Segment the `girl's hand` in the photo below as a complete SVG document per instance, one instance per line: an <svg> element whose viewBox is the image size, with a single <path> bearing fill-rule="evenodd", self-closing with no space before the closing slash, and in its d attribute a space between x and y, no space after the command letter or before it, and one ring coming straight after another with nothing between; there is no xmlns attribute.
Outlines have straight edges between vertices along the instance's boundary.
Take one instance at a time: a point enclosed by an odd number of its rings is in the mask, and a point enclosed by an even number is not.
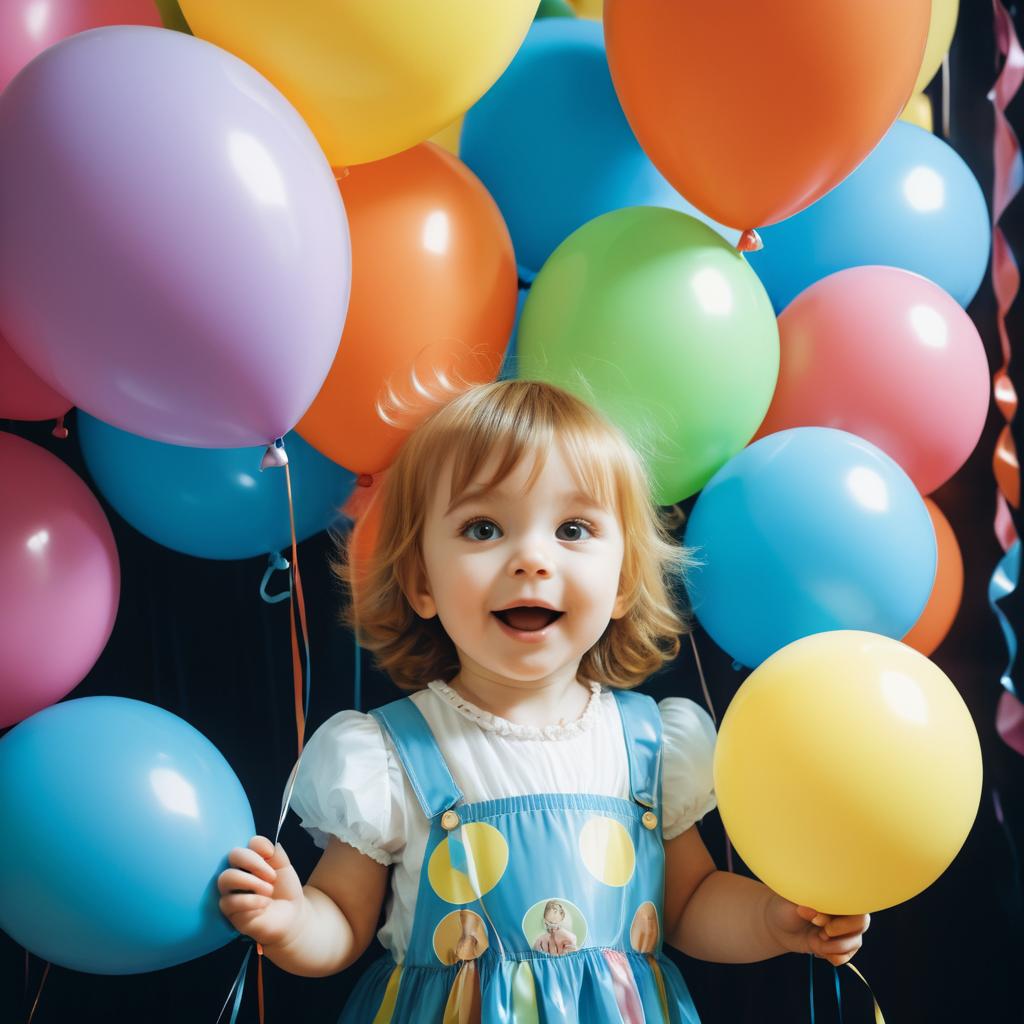
<svg viewBox="0 0 1024 1024"><path fill-rule="evenodd" d="M297 933L304 908L305 898L302 885L283 848L263 836L253 836L246 848L233 848L228 855L229 867L218 876L218 889L221 894L219 907L235 929L265 946L276 946L290 941Z"/></svg>
<svg viewBox="0 0 1024 1024"><path fill-rule="evenodd" d="M772 892L765 913L765 922L770 934L787 951L814 954L838 967L848 962L861 947L863 934L870 926L870 915L835 917L820 913L811 908L795 905Z"/></svg>

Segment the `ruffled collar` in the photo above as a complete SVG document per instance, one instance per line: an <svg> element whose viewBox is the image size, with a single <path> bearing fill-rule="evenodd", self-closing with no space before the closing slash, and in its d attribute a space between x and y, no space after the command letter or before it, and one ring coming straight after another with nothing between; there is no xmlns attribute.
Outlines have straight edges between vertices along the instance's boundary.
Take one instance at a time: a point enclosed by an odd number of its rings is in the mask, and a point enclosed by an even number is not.
<svg viewBox="0 0 1024 1024"><path fill-rule="evenodd" d="M435 680L428 683L428 689L463 716L484 730L503 737L528 740L564 740L576 737L590 729L599 716L601 707L600 696L602 689L601 683L590 682L590 696L582 714L572 722L540 726L519 724L485 711L463 697L443 681Z"/></svg>

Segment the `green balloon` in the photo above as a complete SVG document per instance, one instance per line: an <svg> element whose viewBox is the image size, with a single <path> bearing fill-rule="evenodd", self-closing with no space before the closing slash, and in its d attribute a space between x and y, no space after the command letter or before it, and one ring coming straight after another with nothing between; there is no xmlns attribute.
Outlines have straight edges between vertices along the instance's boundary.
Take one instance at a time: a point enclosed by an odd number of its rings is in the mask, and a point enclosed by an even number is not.
<svg viewBox="0 0 1024 1024"><path fill-rule="evenodd" d="M566 0L540 0L539 7L534 19L535 20L548 17L575 17L575 12Z"/></svg>
<svg viewBox="0 0 1024 1024"><path fill-rule="evenodd" d="M670 505L698 491L720 467L745 446L760 425L772 399L779 370L779 334L772 305L760 281L741 254L701 221L670 209L633 207L614 211L590 221L567 238L550 257L533 282L522 313L518 337L519 377L553 382L593 404L621 428L647 461L657 502Z"/></svg>

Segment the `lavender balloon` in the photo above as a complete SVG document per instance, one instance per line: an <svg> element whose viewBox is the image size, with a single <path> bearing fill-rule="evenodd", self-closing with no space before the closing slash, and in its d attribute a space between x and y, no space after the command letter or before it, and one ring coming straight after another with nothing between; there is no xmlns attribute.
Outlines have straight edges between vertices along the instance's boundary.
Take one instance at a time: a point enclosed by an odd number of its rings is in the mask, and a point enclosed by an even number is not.
<svg viewBox="0 0 1024 1024"><path fill-rule="evenodd" d="M37 376L86 411L129 432L182 446L233 447L264 444L286 433L312 403L331 365L342 331L349 296L350 252L347 219L331 168L307 125L277 89L247 64L206 41L162 29L121 25L88 31L60 42L29 63L0 95L0 333Z"/></svg>

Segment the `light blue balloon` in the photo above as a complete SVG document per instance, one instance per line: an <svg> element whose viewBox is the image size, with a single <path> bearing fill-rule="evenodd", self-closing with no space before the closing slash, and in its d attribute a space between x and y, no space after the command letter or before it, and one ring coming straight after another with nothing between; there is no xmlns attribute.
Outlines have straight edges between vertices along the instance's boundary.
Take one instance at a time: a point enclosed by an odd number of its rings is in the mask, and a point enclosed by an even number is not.
<svg viewBox="0 0 1024 1024"><path fill-rule="evenodd" d="M706 219L670 186L638 145L615 94L607 61L601 23L583 19L549 18L535 22L511 64L486 94L466 113L460 139L460 157L484 183L498 204L511 233L517 259L524 277L533 276L563 239L592 218L626 206L647 205L668 207L705 219L734 243L739 235Z"/></svg>
<svg viewBox="0 0 1024 1024"><path fill-rule="evenodd" d="M515 379L518 375L518 333L522 312L529 293L529 288L520 288L518 294L515 318L508 345L506 349L499 375L500 380Z"/></svg>
<svg viewBox="0 0 1024 1024"><path fill-rule="evenodd" d="M209 559L241 559L280 550L291 545L285 474L280 468L259 472L264 448L207 449L171 445L130 434L78 411L78 433L86 465L98 489L121 516L147 537L173 550ZM334 521L355 485L353 474L329 460L292 431L284 438L292 479L297 540L302 540L324 529Z"/></svg>
<svg viewBox="0 0 1024 1024"><path fill-rule="evenodd" d="M904 470L876 446L853 434L829 428L801 427L768 435L736 454L706 485L693 508L684 539L703 564L692 572L686 584L694 613L714 641L740 663L753 668L786 644L813 633L841 629L864 630L900 639L912 628L928 601L935 577L937 553L934 531L925 503Z"/></svg>
<svg viewBox="0 0 1024 1024"><path fill-rule="evenodd" d="M811 284L839 270L859 265L889 265L913 271L933 280L966 308L977 292L988 264L991 230L989 214L980 185L959 155L941 139L911 124L897 121L870 155L847 179L805 210L777 224L759 230L764 244L763 251L748 254L749 263L761 278L777 312Z"/></svg>
<svg viewBox="0 0 1024 1024"><path fill-rule="evenodd" d="M29 717L0 739L0 819L5 824L0 850L0 928L39 958L77 970L102 974L139 973L178 964L221 947L236 935L218 908L217 878L232 846L245 846L255 830L249 802L234 772L211 742L180 718L148 703L116 697L92 697L62 702Z"/></svg>

